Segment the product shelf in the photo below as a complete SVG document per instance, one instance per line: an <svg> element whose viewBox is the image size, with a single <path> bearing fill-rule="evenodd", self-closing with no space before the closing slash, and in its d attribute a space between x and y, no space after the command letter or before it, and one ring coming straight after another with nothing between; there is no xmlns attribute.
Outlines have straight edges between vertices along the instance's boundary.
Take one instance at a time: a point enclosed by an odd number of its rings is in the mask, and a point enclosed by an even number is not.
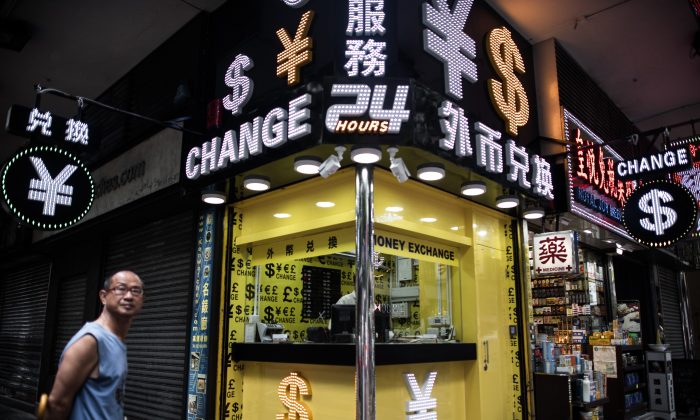
<svg viewBox="0 0 700 420"><path fill-rule="evenodd" d="M642 383L644 382L628 386L624 388L624 393L627 393L639 390L646 388L646 383Z"/></svg>

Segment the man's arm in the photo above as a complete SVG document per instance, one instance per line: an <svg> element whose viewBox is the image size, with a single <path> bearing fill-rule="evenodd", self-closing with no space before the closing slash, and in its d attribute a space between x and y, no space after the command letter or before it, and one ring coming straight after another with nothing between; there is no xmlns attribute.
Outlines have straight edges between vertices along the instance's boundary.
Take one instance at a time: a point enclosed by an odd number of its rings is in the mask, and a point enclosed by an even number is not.
<svg viewBox="0 0 700 420"><path fill-rule="evenodd" d="M76 394L90 375L98 366L98 359L97 341L92 335L86 334L67 349L60 364L49 398L46 417L47 420L64 419L68 417L71 411L74 398Z"/></svg>

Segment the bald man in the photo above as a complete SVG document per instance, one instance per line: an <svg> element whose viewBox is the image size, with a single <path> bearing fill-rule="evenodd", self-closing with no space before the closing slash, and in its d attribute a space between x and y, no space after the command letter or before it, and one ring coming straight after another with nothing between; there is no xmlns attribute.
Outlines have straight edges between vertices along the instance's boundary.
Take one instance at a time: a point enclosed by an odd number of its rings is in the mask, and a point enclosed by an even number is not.
<svg viewBox="0 0 700 420"><path fill-rule="evenodd" d="M123 400L127 370L127 355L124 340L134 318L142 308L144 296L144 285L139 276L130 271L120 271L106 279L99 295L103 308L99 317L93 322L86 323L70 340L63 351L58 370L49 398L45 419L95 419L124 420Z"/></svg>

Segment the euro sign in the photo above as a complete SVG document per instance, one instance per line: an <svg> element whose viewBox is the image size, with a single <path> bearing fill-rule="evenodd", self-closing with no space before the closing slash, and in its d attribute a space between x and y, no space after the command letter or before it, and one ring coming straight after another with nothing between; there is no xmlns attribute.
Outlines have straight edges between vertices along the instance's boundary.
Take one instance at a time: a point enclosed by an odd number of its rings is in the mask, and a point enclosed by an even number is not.
<svg viewBox="0 0 700 420"><path fill-rule="evenodd" d="M491 100L498 113L506 123L506 130L513 135L518 135L518 127L523 126L529 121L529 108L527 96L523 86L514 72L525 73L525 68L523 59L507 28L496 28L488 34L488 55L495 70L501 77L504 83L491 79L487 80Z"/></svg>
<svg viewBox="0 0 700 420"><path fill-rule="evenodd" d="M285 377L280 383L278 387L278 395L283 405L288 409L288 413L280 413L276 414L276 420L313 420L312 414L306 405L300 401L301 396L311 396L311 389L308 383L296 372L291 372L289 376Z"/></svg>
<svg viewBox="0 0 700 420"><path fill-rule="evenodd" d="M638 205L640 210L645 213L652 215L651 222L649 218L644 218L640 220L640 224L644 229L655 232L658 235L663 235L666 229L670 228L676 223L678 216L676 211L669 207L662 205L664 203L669 203L673 201L673 197L666 191L657 189L653 189L642 196Z"/></svg>
<svg viewBox="0 0 700 420"><path fill-rule="evenodd" d="M242 75L243 71L252 69L254 66L252 59L245 55L239 53L229 67L225 75L225 84L233 89L231 93L223 98L223 104L224 108L231 111L233 115L240 115L242 111L243 106L245 106L252 96L254 83L249 77Z"/></svg>

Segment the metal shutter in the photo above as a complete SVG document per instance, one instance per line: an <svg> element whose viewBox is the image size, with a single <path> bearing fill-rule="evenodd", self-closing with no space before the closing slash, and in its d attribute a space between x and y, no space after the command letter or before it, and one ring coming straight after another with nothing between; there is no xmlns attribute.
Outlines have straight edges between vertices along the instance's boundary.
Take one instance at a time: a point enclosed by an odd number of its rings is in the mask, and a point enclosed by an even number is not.
<svg viewBox="0 0 700 420"><path fill-rule="evenodd" d="M44 335L50 270L50 263L38 263L31 267L26 267L9 272L0 282L0 341L1 345L0 358L0 396L6 397L33 405L36 403Z"/></svg>
<svg viewBox="0 0 700 420"><path fill-rule="evenodd" d="M672 357L681 359L685 358L685 348L682 325L680 310L681 305L679 296L677 276L675 272L669 269L657 265L657 273L659 281L660 298L662 318L662 324L664 331L665 342L669 344L669 349L672 353Z"/></svg>
<svg viewBox="0 0 700 420"><path fill-rule="evenodd" d="M127 269L135 272L144 280L145 298L143 310L135 319L126 338L128 357L128 372L125 400L125 414L130 419L181 419L185 412L186 371L190 299L193 271L194 230L192 213L186 213L155 222L133 230L115 235L108 240L106 271L108 275L118 270Z"/></svg>
<svg viewBox="0 0 700 420"><path fill-rule="evenodd" d="M60 357L65 346L73 335L81 328L85 321L86 286L88 281L87 275L64 278L60 283L58 290L56 317L56 326L54 350L51 368L51 374L54 375L57 371Z"/></svg>

